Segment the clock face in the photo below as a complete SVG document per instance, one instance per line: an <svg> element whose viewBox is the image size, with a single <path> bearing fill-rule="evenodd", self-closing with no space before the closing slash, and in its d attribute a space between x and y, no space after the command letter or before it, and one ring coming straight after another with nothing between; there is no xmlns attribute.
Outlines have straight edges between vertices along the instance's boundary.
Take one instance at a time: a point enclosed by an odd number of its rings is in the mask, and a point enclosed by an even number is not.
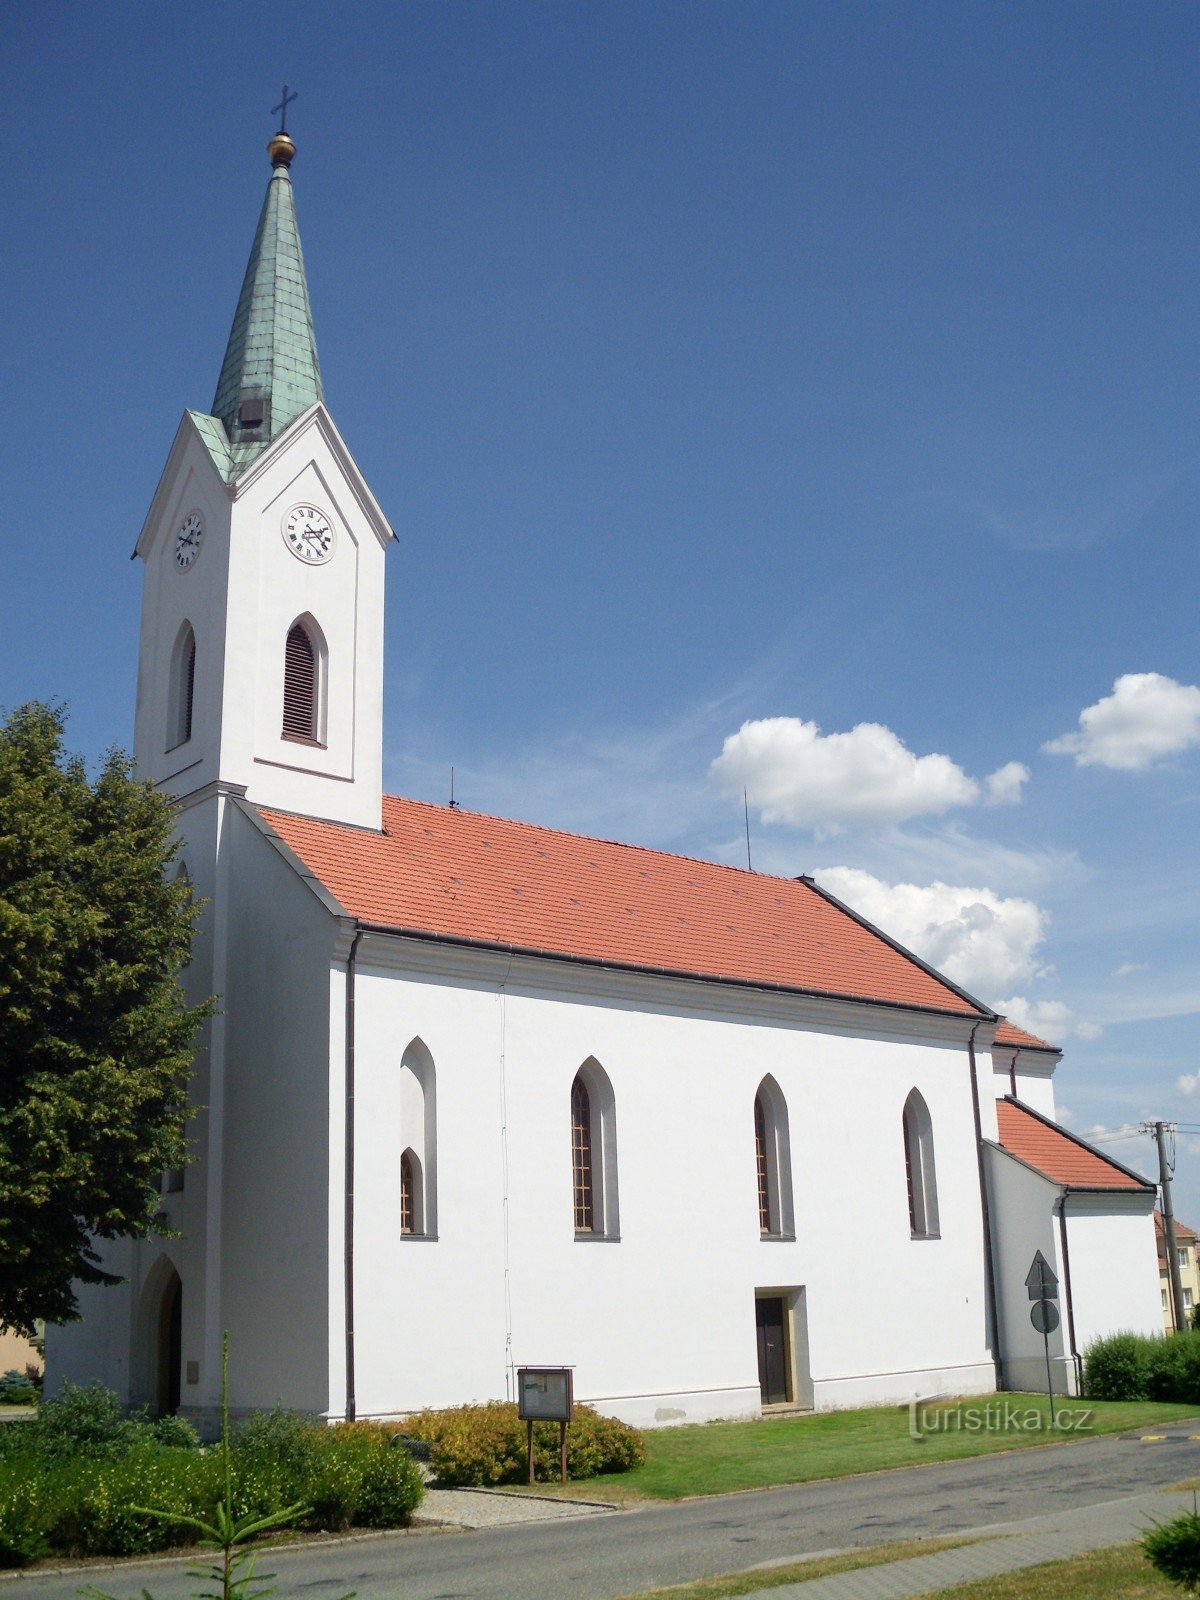
<svg viewBox="0 0 1200 1600"><path fill-rule="evenodd" d="M309 564L319 564L328 561L334 552L334 533L328 517L320 510L310 505L301 504L292 508L284 518L282 529L284 539L289 548L299 559Z"/></svg>
<svg viewBox="0 0 1200 1600"><path fill-rule="evenodd" d="M174 556L179 570L186 570L193 564L200 552L204 535L204 524L199 512L192 511L183 521L176 534L174 549Z"/></svg>

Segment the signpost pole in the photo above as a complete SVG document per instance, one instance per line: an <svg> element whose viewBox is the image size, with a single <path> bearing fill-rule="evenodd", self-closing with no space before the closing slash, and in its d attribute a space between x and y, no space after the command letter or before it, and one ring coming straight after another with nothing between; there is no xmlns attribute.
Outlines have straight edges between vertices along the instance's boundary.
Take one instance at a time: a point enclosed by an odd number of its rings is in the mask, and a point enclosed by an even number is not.
<svg viewBox="0 0 1200 1600"><path fill-rule="evenodd" d="M561 1481L564 1485L568 1482L567 1467L567 1422L563 1420L560 1424L560 1455Z"/></svg>
<svg viewBox="0 0 1200 1600"><path fill-rule="evenodd" d="M533 1436L534 1432L534 1423L531 1417L527 1423L528 1480L529 1484L533 1485L535 1481L534 1452Z"/></svg>
<svg viewBox="0 0 1200 1600"><path fill-rule="evenodd" d="M1046 1329L1043 1333L1047 1376L1051 1423L1052 1430L1056 1431L1057 1426L1055 1410L1051 1362L1049 1347L1049 1326L1047 1321Z"/></svg>

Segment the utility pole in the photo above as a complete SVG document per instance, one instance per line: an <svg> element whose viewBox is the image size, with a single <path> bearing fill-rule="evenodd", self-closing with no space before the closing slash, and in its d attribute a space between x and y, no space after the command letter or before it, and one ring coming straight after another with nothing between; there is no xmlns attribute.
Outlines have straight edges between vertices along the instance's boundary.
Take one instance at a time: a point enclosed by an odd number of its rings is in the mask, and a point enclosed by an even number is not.
<svg viewBox="0 0 1200 1600"><path fill-rule="evenodd" d="M1166 1253L1175 1331L1183 1331L1187 1326L1178 1256L1178 1250L1171 1194L1171 1175L1167 1157L1165 1135L1168 1126L1174 1133L1174 1126L1160 1120L1144 1126L1146 1132L1153 1132L1158 1150Z"/></svg>

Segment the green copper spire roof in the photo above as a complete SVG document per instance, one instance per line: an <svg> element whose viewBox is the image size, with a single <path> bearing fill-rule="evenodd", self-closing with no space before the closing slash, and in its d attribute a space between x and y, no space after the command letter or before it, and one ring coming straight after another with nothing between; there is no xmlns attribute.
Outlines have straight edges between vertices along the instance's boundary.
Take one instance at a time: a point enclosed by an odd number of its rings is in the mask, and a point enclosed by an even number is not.
<svg viewBox="0 0 1200 1600"><path fill-rule="evenodd" d="M289 169L296 146L282 133L271 141L272 173L243 282L212 409L224 427L238 467L244 466L304 411L324 398Z"/></svg>

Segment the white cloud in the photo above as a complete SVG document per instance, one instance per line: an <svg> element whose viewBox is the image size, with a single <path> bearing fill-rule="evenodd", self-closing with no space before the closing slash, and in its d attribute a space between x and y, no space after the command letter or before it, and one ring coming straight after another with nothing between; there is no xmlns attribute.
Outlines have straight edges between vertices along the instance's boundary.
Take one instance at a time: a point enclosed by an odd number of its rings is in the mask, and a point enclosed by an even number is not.
<svg viewBox="0 0 1200 1600"><path fill-rule="evenodd" d="M1149 964L1145 962L1131 962L1127 961L1120 964L1114 971L1113 976L1117 978L1124 978L1137 972L1147 970Z"/></svg>
<svg viewBox="0 0 1200 1600"><path fill-rule="evenodd" d="M1184 685L1158 673L1125 674L1114 682L1113 693L1081 711L1079 731L1068 733L1041 746L1046 753L1072 755L1079 766L1097 765L1120 770L1144 770L1160 758L1200 745L1200 687Z"/></svg>
<svg viewBox="0 0 1200 1600"><path fill-rule="evenodd" d="M1061 1045L1071 1032L1080 1030L1071 1009L1062 1002L1053 1000L1039 1000L1031 1001L1020 995L997 1001L997 1009L1018 1026L1052 1044Z"/></svg>
<svg viewBox="0 0 1200 1600"><path fill-rule="evenodd" d="M1030 779L1030 770L1022 762L1010 761L986 777L986 806L1016 805L1021 803L1023 785Z"/></svg>
<svg viewBox="0 0 1200 1600"><path fill-rule="evenodd" d="M890 729L877 723L860 723L848 732L823 735L818 725L791 716L745 721L739 730L725 739L722 752L712 763L709 774L722 791L739 795L744 787L765 821L835 833L848 824L899 822L921 814L942 814L950 808L975 803L980 786L949 758L938 753L916 757Z"/></svg>
<svg viewBox="0 0 1200 1600"><path fill-rule="evenodd" d="M1074 1028L1076 1036L1087 1041L1093 1041L1101 1037L1104 1030L1102 1025L1097 1022L1078 1022Z"/></svg>
<svg viewBox="0 0 1200 1600"><path fill-rule="evenodd" d="M989 889L955 886L939 882L923 887L908 883L890 884L856 867L817 868L815 878L835 895L963 987L986 1000L1015 983L1041 975L1034 955L1044 935L1045 915L1034 902L1014 897L1002 898Z"/></svg>
<svg viewBox="0 0 1200 1600"><path fill-rule="evenodd" d="M1193 1074L1183 1074L1176 1081L1176 1088L1179 1093L1186 1097L1193 1095L1200 1086L1200 1076Z"/></svg>

